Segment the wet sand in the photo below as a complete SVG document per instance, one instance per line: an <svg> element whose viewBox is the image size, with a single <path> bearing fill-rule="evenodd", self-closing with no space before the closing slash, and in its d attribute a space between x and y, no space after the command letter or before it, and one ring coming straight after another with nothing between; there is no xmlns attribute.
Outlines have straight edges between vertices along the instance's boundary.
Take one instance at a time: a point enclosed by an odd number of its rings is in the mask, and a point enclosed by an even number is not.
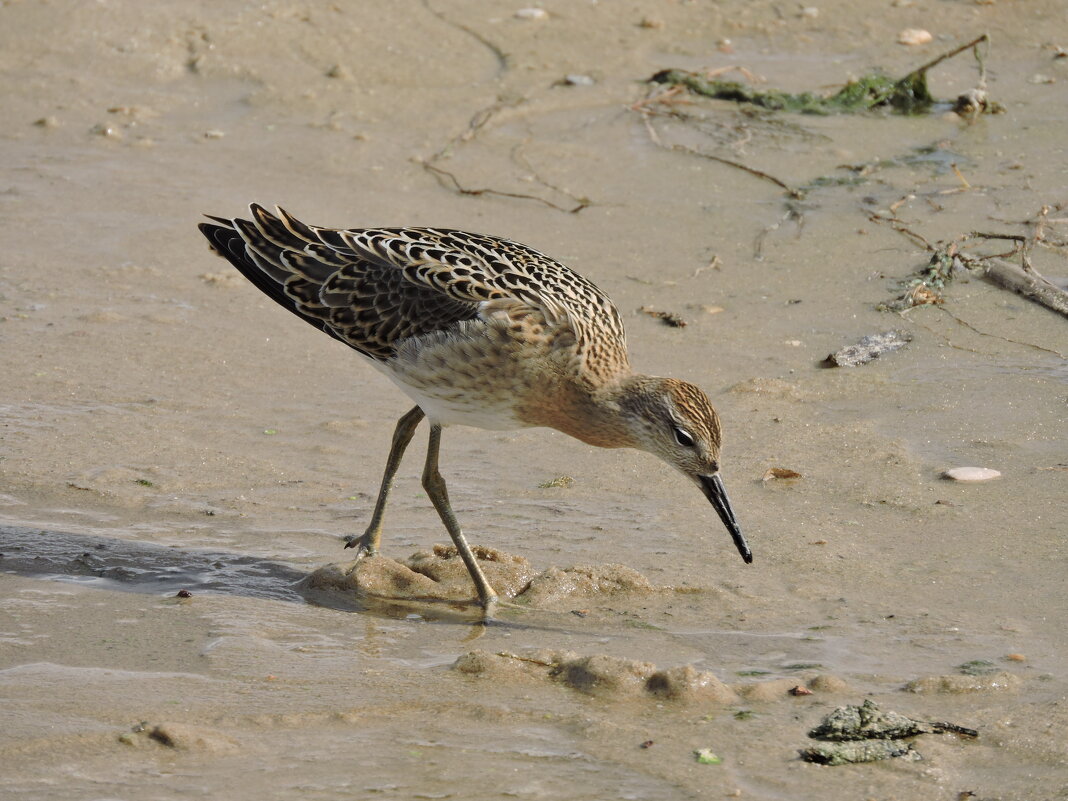
<svg viewBox="0 0 1068 801"><path fill-rule="evenodd" d="M769 2L545 3L546 19L516 19L515 7L486 2L357 4L0 3L0 231L0 699L0 796L45 799L127 797L703 799L720 798L1034 799L1059 797L1068 785L1065 535L1065 319L975 277L950 284L944 305L878 312L930 255L871 214L895 215L933 243L973 230L1026 234L1040 207L1068 201L1064 164L1068 23L1058 3L821 3L816 13ZM711 394L725 423L724 479L756 560L743 565L714 512L695 489L646 454L592 449L553 431L445 431L442 469L471 542L524 560L549 588L483 632L462 603L371 598L306 580L316 569L346 561L341 539L367 524L394 422L407 400L352 352L286 314L209 252L195 226L202 213L239 216L253 199L326 226L437 225L508 236L552 255L594 280L622 309L636 369L693 380ZM633 105L648 92L642 81L661 69L743 66L785 90L831 87L876 65L896 76L986 31L993 35L988 91L1007 111L967 125L953 115L832 117L753 115L728 103L688 102L703 128L653 117L659 148ZM831 709L868 698L905 715L977 728L978 740L928 733L913 743L924 758L828 768L799 761L809 731ZM421 431L399 476L382 543L399 563L448 539L420 487ZM823 369L825 355L890 328L912 334L907 347L858 368ZM800 202L754 174L671 149L677 143L746 164L796 188L824 176L865 178L812 188ZM931 73L933 94L950 99L976 84L975 62L964 54ZM947 467L995 467L1001 478L973 486L943 480ZM1068 275L1064 249L1037 248L1034 266L1051 277ZM936 40L920 48L895 43L902 28L928 28ZM679 329L636 310L647 305L688 321ZM801 479L761 481L771 466L800 471ZM497 192L461 195L427 161L471 188ZM722 761L701 765L693 752L708 748ZM589 75L593 85L561 85L566 75Z"/></svg>

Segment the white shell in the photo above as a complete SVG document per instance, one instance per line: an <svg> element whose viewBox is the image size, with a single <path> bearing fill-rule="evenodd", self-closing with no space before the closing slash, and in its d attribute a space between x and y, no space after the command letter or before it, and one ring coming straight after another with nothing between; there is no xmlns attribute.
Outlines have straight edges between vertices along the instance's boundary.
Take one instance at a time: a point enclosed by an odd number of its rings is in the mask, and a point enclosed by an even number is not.
<svg viewBox="0 0 1068 801"><path fill-rule="evenodd" d="M519 9L515 13L516 18L531 20L542 20L548 18L548 12L540 8L531 7Z"/></svg>
<svg viewBox="0 0 1068 801"><path fill-rule="evenodd" d="M994 469L978 467L956 467L946 470L943 474L945 478L957 481L968 482L976 482L985 481L1000 477L1001 473Z"/></svg>
<svg viewBox="0 0 1068 801"><path fill-rule="evenodd" d="M933 40L933 36L929 31L921 29L904 29L898 35L897 42L900 44L913 46L927 44Z"/></svg>

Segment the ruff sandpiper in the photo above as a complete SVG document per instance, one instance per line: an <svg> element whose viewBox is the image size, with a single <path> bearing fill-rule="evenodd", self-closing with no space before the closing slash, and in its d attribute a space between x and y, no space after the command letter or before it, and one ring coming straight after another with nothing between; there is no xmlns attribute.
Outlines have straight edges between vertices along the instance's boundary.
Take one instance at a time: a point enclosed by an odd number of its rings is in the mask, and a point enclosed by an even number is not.
<svg viewBox="0 0 1068 801"><path fill-rule="evenodd" d="M293 313L359 352L416 403L397 423L374 510L365 533L346 539L359 559L379 552L384 508L403 454L424 415L431 426L422 483L470 574L487 617L498 600L463 535L438 467L441 428L452 423L499 431L546 425L599 448L631 447L650 452L677 469L698 486L717 511L746 564L753 561L720 477L721 423L703 390L686 382L634 373L629 364L622 318L610 300L589 281L558 262L522 244L490 236L439 228L332 229L306 225L279 208L274 215L253 203L250 220L211 217L199 227L214 248L265 294Z"/></svg>

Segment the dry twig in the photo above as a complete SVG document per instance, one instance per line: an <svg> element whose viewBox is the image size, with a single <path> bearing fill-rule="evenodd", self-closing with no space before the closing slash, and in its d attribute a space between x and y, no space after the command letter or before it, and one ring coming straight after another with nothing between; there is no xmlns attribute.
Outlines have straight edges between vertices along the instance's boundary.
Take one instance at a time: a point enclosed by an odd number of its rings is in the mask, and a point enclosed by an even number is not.
<svg viewBox="0 0 1068 801"><path fill-rule="evenodd" d="M933 244L898 218L873 213L868 216L873 223L886 224L932 254L929 266L897 302L887 306L904 314L915 306L942 304L940 291L955 271L971 271L979 273L992 283L1016 292L1060 314L1068 316L1068 294L1041 275L1033 266L1030 255L1036 245L1044 241L1051 206L1044 206L1030 222L1033 227L1030 235L995 233L976 231L960 235L947 243ZM1005 253L987 254L968 253L965 249L969 243L978 240L985 241L998 240L1012 243L1012 248ZM962 325L979 334L1026 346L1066 358L1065 354L1042 346L1011 339L981 331L940 305L941 310ZM1019 264L1007 260L1019 256Z"/></svg>
<svg viewBox="0 0 1068 801"><path fill-rule="evenodd" d="M440 185L461 195L470 196L480 196L484 195L534 201L559 211L573 214L581 211L591 205L589 200L576 198L569 193L562 193L576 202L574 206L565 206L533 194L485 188L473 188L463 185L455 174L438 166L438 162L449 157L458 146L472 141L494 116L505 108L517 104L498 102L475 113L464 131L451 139L430 157L421 161L422 167L436 177ZM548 188L555 189L550 185L535 176L539 183Z"/></svg>

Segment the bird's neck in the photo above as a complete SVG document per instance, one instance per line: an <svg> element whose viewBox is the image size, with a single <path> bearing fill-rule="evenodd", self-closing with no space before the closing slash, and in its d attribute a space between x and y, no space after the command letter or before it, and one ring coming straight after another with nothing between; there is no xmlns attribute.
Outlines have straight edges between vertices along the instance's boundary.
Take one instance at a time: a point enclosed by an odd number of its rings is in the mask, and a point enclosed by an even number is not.
<svg viewBox="0 0 1068 801"><path fill-rule="evenodd" d="M531 425L551 427L590 445L609 448L636 447L638 442L633 430L632 412L628 411L626 401L649 377L632 374L594 387L565 381L555 386L553 391L541 397L552 397L553 401L530 410L524 416Z"/></svg>

